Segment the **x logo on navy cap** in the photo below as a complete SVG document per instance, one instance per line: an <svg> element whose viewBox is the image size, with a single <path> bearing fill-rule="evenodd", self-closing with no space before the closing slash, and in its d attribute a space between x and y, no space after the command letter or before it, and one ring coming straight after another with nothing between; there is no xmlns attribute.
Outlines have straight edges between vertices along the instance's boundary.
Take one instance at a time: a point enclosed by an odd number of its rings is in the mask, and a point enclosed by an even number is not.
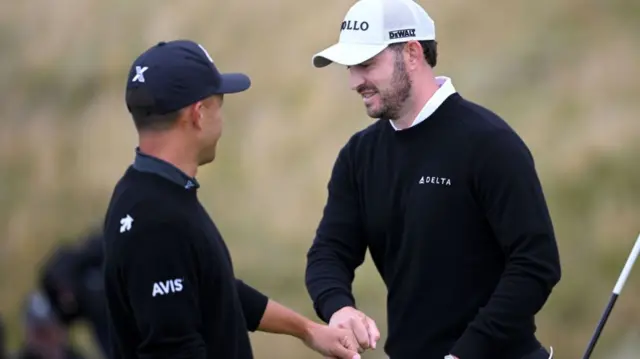
<svg viewBox="0 0 640 359"><path fill-rule="evenodd" d="M221 73L216 67L208 51L200 44L191 40L175 40L167 42L161 42L145 51L136 58L130 69L127 84L127 106L130 111L138 109L148 113L163 114L169 113L177 110L213 95L237 93L247 90L251 84L249 77L242 73Z"/></svg>
<svg viewBox="0 0 640 359"><path fill-rule="evenodd" d="M135 69L136 73L132 80L132 82L138 82L145 83L144 72L148 70L148 67L136 66Z"/></svg>

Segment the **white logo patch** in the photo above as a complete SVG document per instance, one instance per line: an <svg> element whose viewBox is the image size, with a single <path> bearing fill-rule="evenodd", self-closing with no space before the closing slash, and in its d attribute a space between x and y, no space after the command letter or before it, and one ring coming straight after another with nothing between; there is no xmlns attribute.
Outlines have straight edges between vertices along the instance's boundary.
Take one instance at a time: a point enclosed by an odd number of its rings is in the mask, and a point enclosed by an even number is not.
<svg viewBox="0 0 640 359"><path fill-rule="evenodd" d="M148 70L148 67L136 66L135 70L136 72L135 76L132 78L132 82L138 82L143 83L145 82L144 73L144 72Z"/></svg>
<svg viewBox="0 0 640 359"><path fill-rule="evenodd" d="M198 44L198 46L204 53L208 59L209 61L213 63L213 59L211 57L208 52L202 45Z"/></svg>
<svg viewBox="0 0 640 359"><path fill-rule="evenodd" d="M183 283L182 285L183 279L173 279L154 283L152 291L152 297L156 297L158 295L163 295L180 292L183 290Z"/></svg>
<svg viewBox="0 0 640 359"><path fill-rule="evenodd" d="M420 184L433 184L438 185L451 186L451 180L448 178L440 177L426 176L422 176L418 182Z"/></svg>
<svg viewBox="0 0 640 359"><path fill-rule="evenodd" d="M122 218L120 221L121 226L120 229L120 233L122 233L126 231L130 231L132 227L132 223L134 222L133 218L131 216L127 214L126 217Z"/></svg>

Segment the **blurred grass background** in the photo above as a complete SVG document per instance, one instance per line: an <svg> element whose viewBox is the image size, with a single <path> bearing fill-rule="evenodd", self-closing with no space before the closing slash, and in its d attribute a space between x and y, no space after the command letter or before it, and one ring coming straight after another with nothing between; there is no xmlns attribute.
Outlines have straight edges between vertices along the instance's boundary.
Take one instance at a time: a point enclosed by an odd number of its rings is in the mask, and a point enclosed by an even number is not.
<svg viewBox="0 0 640 359"><path fill-rule="evenodd" d="M122 99L128 65L139 52L161 40L189 37L203 44L223 71L246 71L253 79L252 90L225 100L226 124L217 162L199 171L200 197L220 227L232 251L238 275L282 303L315 318L303 281L305 255L324 205L326 181L338 150L353 132L370 124L356 95L348 90L345 70L338 67L316 70L311 67L311 54L336 41L337 29L352 1L266 1L72 0L30 0L0 2L0 299L0 310L9 324L9 345L15 348L20 341L19 304L32 287L38 263L60 241L71 240L102 220L112 187L132 159L137 138ZM438 74L450 76L461 94L500 113L524 138L534 154L556 228L564 275L538 319L540 340L554 347L559 359L581 356L640 228L640 2L633 0L547 0L419 1L436 20L439 45ZM635 268L597 347L594 358L637 358L640 347L640 268ZM355 291L360 306L378 321L385 335L385 288L369 259L356 276ZM317 357L295 339L258 333L251 335L257 359ZM74 331L74 338L88 354L96 352L83 328ZM381 349L364 358L384 358Z"/></svg>

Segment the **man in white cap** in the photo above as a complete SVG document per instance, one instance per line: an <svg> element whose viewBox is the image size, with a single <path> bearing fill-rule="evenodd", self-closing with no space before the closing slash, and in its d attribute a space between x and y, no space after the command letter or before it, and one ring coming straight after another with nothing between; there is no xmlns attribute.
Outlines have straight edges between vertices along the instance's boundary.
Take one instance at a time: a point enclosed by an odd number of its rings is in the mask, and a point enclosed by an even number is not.
<svg viewBox="0 0 640 359"><path fill-rule="evenodd" d="M334 63L348 67L350 87L361 95L368 115L379 120L353 135L339 153L328 184L328 198L312 245L307 255L306 284L318 316L332 326L351 328L363 348L375 348L380 335L374 320L357 309L351 287L355 271L364 261L367 248L387 288L388 336L384 349L391 359L415 358L428 359L546 359L552 357L536 338L535 316L544 305L561 276L560 260L553 227L532 156L527 146L507 122L491 111L460 96L448 77L435 77L433 69L438 63L434 22L420 5L410 0L360 0L349 9L341 25L339 42L314 56L313 65L320 68Z"/></svg>

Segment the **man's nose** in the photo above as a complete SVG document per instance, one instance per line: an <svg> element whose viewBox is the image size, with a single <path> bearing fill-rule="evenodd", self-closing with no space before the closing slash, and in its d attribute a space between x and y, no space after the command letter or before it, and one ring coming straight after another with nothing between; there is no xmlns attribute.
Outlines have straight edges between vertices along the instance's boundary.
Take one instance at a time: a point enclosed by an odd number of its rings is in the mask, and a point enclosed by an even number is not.
<svg viewBox="0 0 640 359"><path fill-rule="evenodd" d="M355 70L352 66L350 69L349 67L349 83L350 89L355 91L360 86L364 83L364 80L362 76L356 68Z"/></svg>

